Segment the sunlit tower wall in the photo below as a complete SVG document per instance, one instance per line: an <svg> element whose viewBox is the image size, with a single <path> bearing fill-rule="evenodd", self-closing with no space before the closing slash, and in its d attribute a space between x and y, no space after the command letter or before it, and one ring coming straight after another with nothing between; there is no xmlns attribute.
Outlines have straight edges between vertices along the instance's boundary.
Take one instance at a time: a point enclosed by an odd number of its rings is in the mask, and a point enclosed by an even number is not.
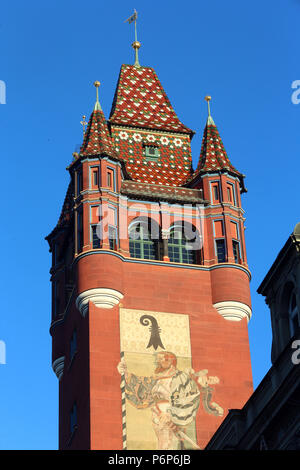
<svg viewBox="0 0 300 470"><path fill-rule="evenodd" d="M51 279L52 289L52 313L50 331L52 339L52 366L59 382L59 449L190 449L203 448L228 413L228 409L241 408L253 391L247 324L251 317L250 274L247 263L244 232L244 215L240 195L245 192L244 177L231 163L210 112L210 97L206 97L208 112L198 164L194 170L192 165L191 142L194 132L179 120L153 68L140 66L137 55L139 43L134 42L137 60L134 65L122 64L109 119L105 119L98 97L99 82L95 82L97 93L96 103L87 124L80 152L75 154L67 169L70 175L70 181L57 225L47 237L52 255Z"/></svg>

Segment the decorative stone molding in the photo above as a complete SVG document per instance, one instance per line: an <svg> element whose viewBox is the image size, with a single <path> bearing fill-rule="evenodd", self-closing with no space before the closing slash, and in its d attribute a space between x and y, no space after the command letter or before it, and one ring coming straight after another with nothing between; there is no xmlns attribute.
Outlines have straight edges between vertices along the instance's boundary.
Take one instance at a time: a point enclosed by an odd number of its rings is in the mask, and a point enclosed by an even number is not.
<svg viewBox="0 0 300 470"><path fill-rule="evenodd" d="M169 229L162 229L161 232L163 241L164 240L168 240L170 235L170 233Z"/></svg>
<svg viewBox="0 0 300 470"><path fill-rule="evenodd" d="M52 363L52 367L54 372L59 380L60 380L63 374L64 370L64 368L65 356L62 356L58 358Z"/></svg>
<svg viewBox="0 0 300 470"><path fill-rule="evenodd" d="M114 307L114 306L118 305L123 296L120 292L113 289L103 288L94 288L96 289L91 289L83 292L77 297L76 301L76 305L80 312L84 318L86 314L88 309L88 304L90 300L96 307L109 309Z"/></svg>
<svg viewBox="0 0 300 470"><path fill-rule="evenodd" d="M248 322L252 315L252 311L250 307L246 304L234 301L223 301L225 302L220 302L213 304L214 307L223 318L230 321L239 321L246 317Z"/></svg>

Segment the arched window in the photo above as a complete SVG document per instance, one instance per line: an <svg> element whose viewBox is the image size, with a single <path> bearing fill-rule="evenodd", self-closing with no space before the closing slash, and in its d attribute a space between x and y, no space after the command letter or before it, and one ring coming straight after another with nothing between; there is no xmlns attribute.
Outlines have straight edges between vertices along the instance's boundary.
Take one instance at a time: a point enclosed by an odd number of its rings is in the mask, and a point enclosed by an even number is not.
<svg viewBox="0 0 300 470"><path fill-rule="evenodd" d="M295 336L294 335L299 326L299 314L296 299L296 295L294 291L290 295L288 311L289 313L289 318L290 330L291 336Z"/></svg>
<svg viewBox="0 0 300 470"><path fill-rule="evenodd" d="M157 235L157 225L155 222L151 224L151 219L146 219L140 218L134 221L129 227L129 244L130 256L134 258L147 259L158 259L158 251L159 231Z"/></svg>
<svg viewBox="0 0 300 470"><path fill-rule="evenodd" d="M186 236L184 227L182 223L177 224L173 225L170 229L168 244L168 255L171 262L176 262L190 264L196 264L196 255L198 247L197 245L188 232L188 239ZM195 240L197 236L195 233ZM190 223L188 227L191 227Z"/></svg>

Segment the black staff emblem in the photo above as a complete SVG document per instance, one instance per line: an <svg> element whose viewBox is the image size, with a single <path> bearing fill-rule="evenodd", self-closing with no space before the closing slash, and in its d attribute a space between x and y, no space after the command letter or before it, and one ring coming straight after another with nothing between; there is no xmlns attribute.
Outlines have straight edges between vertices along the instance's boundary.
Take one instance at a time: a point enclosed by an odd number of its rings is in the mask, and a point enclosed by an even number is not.
<svg viewBox="0 0 300 470"><path fill-rule="evenodd" d="M156 351L159 345L162 349L166 349L165 348L162 343L160 336L160 332L161 330L158 325L157 321L153 316L149 315L142 315L140 319L140 323L144 326L148 326L151 322L151 325L149 329L151 333L150 339L147 348L150 348L152 345Z"/></svg>

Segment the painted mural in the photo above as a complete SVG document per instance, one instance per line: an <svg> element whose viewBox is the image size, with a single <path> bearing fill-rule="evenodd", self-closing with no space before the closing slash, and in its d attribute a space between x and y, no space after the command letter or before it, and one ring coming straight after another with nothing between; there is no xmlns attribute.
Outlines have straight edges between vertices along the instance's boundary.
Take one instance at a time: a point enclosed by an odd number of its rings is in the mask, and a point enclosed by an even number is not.
<svg viewBox="0 0 300 470"><path fill-rule="evenodd" d="M192 367L189 322L188 315L120 309L121 359L118 368L121 378L123 426L123 447L129 450L148 449L170 450L191 449L198 449L195 420L201 401L206 412L218 416L223 416L223 409L212 400L213 392L212 386L219 383L218 377L208 375L208 370L193 371Z"/></svg>

